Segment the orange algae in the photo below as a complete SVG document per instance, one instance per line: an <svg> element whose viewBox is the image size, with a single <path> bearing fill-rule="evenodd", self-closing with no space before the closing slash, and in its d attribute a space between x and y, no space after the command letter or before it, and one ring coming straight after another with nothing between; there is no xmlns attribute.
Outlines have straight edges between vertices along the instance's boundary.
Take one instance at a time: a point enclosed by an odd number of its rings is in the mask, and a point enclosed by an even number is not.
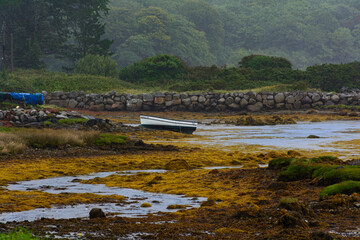
<svg viewBox="0 0 360 240"><path fill-rule="evenodd" d="M161 174L155 173L141 173L131 176L126 176L112 175L108 177L99 179L100 178L84 181L84 183L97 184L105 184L110 187L127 187L146 191L182 195L190 197L206 197L220 203L217 205L225 205L237 203L251 202L256 199L250 196L255 190L252 189L252 184L247 181L241 181L241 173L236 174L235 170L231 170L227 169L223 170L216 170L220 175L224 173L224 178L219 178L217 173L216 175L212 174L212 170L202 170L179 171L173 172L166 172ZM157 176L161 176L161 180L154 184L148 184ZM231 171L233 179L229 180L226 176L228 171Z"/></svg>
<svg viewBox="0 0 360 240"><path fill-rule="evenodd" d="M81 194L64 193L60 194L52 194L39 191L33 191L29 192L23 191L6 191L0 190L0 212L9 212L24 211L33 209L38 208L51 208L51 205L70 205L82 203L110 202L120 202L126 199L125 197L116 195L105 196L87 193Z"/></svg>

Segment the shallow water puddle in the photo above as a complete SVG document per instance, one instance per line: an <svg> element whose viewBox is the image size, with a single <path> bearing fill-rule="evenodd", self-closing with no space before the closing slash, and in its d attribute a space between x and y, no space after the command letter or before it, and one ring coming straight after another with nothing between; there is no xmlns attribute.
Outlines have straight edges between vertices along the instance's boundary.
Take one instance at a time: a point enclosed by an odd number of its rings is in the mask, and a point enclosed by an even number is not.
<svg viewBox="0 0 360 240"><path fill-rule="evenodd" d="M66 206L54 207L49 209L45 208L29 210L30 211L4 213L0 214L0 222L17 221L33 221L37 219L45 218L64 219L89 217L89 213L92 208L99 208L103 209L105 213L126 217L139 217L149 213L166 212L173 212L178 210L168 210L167 206L176 204L181 205L189 205L188 209L199 207L201 202L207 200L206 198L191 198L177 195L147 192L128 188L108 187L103 184L83 184L78 181L93 179L97 177L101 178L116 174L128 175L140 172L155 172L160 173L167 170L145 170L143 171L128 171L119 173L115 172L105 172L95 173L88 175L68 177L60 177L20 182L8 186L7 190L17 190L24 191L39 190L53 194L66 193L92 193L102 195L119 195L127 197L127 203L118 204L112 203L90 204L82 204L70 206ZM139 207L144 203L149 203L153 206L147 208Z"/></svg>

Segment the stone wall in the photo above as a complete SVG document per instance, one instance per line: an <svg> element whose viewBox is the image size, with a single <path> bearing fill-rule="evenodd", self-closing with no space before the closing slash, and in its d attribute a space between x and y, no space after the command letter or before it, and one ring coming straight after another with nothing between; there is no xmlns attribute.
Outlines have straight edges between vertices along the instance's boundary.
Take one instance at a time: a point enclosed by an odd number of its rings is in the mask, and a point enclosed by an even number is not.
<svg viewBox="0 0 360 240"><path fill-rule="evenodd" d="M360 91L353 91L345 93L302 92L298 91L294 92L282 92L278 93L270 92L264 92L256 93L252 92L214 93L207 92L199 93L162 93L148 94L148 93L136 95L126 94L120 94L115 92L111 92L104 94L86 94L83 92L64 92L58 91L50 94L44 93L47 104L53 104L61 107L85 109L96 111L193 111L197 112L204 111L217 111L221 112L228 111L246 111L255 112L275 109L276 110L286 109L290 110L295 109L308 109L314 107L320 107L324 105L360 105Z"/></svg>

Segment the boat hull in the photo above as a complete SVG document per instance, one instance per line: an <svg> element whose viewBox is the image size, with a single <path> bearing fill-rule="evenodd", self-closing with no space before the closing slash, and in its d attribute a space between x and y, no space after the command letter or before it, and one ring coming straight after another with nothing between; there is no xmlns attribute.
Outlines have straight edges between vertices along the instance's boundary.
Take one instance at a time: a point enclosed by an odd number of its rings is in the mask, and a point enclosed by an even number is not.
<svg viewBox="0 0 360 240"><path fill-rule="evenodd" d="M195 122L185 121L181 121L169 119L155 117L147 116L140 116L141 126L145 127L146 128L158 130L166 130L178 132L183 133L191 134L195 131L197 127L197 123Z"/></svg>

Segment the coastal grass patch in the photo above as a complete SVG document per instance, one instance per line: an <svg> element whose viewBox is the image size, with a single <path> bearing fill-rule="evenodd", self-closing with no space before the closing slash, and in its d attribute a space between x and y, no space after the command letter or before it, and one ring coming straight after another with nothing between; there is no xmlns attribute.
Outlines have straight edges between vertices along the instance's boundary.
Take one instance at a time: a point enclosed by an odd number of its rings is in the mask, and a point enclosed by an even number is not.
<svg viewBox="0 0 360 240"><path fill-rule="evenodd" d="M44 129L40 130L36 129L27 129L22 131L17 132L17 136L18 136L25 142L27 146L41 148L56 148L68 145L71 146L84 146L93 142L99 137L99 133L96 131L86 131L66 130L62 130Z"/></svg>
<svg viewBox="0 0 360 240"><path fill-rule="evenodd" d="M126 142L127 138L126 136L112 134L104 133L102 135L101 133L99 138L95 140L95 144L98 146L102 146L114 144L123 144Z"/></svg>
<svg viewBox="0 0 360 240"><path fill-rule="evenodd" d="M3 240L39 240L39 238L35 237L30 230L28 230L24 228L18 228L11 232L6 234L4 233L0 233L0 239Z"/></svg>
<svg viewBox="0 0 360 240"><path fill-rule="evenodd" d="M321 200L327 197L327 196L339 194L345 194L349 195L356 192L356 193L360 193L360 181L343 181L345 182L338 183L327 187L320 192L320 198Z"/></svg>
<svg viewBox="0 0 360 240"><path fill-rule="evenodd" d="M26 149L26 145L24 141L18 136L12 133L6 133L0 132L0 154L14 154L21 153Z"/></svg>
<svg viewBox="0 0 360 240"><path fill-rule="evenodd" d="M62 125L68 125L83 124L87 122L88 120L84 118L70 118L66 119L62 119L58 120L58 123Z"/></svg>

